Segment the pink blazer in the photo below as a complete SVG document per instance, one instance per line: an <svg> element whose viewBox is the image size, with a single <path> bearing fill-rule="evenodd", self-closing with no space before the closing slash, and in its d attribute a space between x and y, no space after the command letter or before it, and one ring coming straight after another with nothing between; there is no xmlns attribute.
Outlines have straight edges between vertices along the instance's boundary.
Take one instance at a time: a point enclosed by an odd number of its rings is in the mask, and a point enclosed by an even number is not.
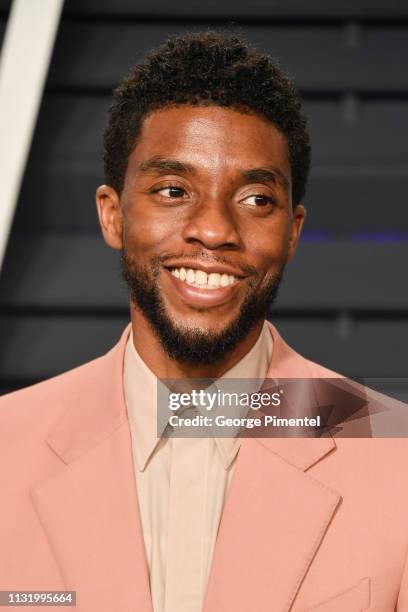
<svg viewBox="0 0 408 612"><path fill-rule="evenodd" d="M408 448L407 439L323 439L243 439L221 521L203 612L375 612L408 611ZM0 590L76 590L78 612L152 612L152 608L133 468L130 433L123 393L122 376L124 349L131 326L127 327L117 345L107 354L87 364L45 382L3 397L0 402ZM305 378L334 375L294 352L271 326L275 346L268 376ZM62 610L51 605L47 610ZM27 607L12 608L26 612Z"/></svg>

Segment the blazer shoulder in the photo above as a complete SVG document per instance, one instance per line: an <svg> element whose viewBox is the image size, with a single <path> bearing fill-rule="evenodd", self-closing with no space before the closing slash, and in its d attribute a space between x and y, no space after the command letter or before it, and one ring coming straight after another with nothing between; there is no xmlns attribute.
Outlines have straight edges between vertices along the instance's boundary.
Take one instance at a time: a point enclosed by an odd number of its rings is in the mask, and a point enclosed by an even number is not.
<svg viewBox="0 0 408 612"><path fill-rule="evenodd" d="M345 375L334 371L320 364L318 364L306 358L302 357L306 362L314 378L346 378Z"/></svg>
<svg viewBox="0 0 408 612"><path fill-rule="evenodd" d="M57 420L69 401L74 401L84 389L89 389L90 385L101 376L108 356L109 353L61 374L30 386L4 395L0 399L0 448L10 443L18 437L24 436L25 432L33 434L40 429L48 428Z"/></svg>

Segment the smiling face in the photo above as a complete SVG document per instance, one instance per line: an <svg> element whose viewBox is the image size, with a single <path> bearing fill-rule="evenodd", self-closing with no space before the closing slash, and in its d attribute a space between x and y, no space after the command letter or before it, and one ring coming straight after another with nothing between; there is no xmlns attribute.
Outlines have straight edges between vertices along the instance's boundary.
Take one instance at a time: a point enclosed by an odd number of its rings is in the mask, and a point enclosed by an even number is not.
<svg viewBox="0 0 408 612"><path fill-rule="evenodd" d="M129 159L122 193L120 198L112 188L102 185L97 192L98 211L105 240L114 248L122 248L125 276L129 284L134 305L133 322L148 323L168 354L178 361L196 360L206 363L219 359L247 340L251 334L256 337L274 295L286 262L294 254L304 217L304 208L298 204L293 210L291 196L291 174L285 137L268 121L257 115L215 106L182 106L156 110L145 119L136 146Z"/></svg>

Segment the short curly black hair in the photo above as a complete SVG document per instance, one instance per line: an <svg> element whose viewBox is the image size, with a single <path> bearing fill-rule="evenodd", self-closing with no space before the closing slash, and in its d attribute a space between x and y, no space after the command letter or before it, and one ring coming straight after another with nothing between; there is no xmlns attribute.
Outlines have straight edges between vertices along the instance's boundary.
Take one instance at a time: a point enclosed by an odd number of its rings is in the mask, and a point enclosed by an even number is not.
<svg viewBox="0 0 408 612"><path fill-rule="evenodd" d="M302 113L300 100L292 82L269 55L259 52L239 35L223 32L206 31L202 32L191 32L170 38L155 50L147 55L142 63L136 65L115 91L104 136L104 160L105 182L111 186L120 194L123 188L128 159L136 144L143 120L152 110L179 105L216 105L258 113L270 121L283 133L287 140L292 178L292 201L295 206L304 197L310 164L310 145L306 118Z"/></svg>

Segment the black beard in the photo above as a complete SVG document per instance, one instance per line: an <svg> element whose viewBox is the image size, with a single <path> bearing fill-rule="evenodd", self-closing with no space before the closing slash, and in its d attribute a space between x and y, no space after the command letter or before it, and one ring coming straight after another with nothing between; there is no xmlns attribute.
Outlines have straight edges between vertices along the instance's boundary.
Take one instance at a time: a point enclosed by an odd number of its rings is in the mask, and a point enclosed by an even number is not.
<svg viewBox="0 0 408 612"><path fill-rule="evenodd" d="M159 275L161 266L159 258L152 258L150 272L146 268L140 267L122 250L121 258L122 276L128 286L132 302L145 316L166 352L171 358L180 363L195 365L207 365L220 362L244 340L251 330L261 319L265 319L271 304L276 299L284 268L284 264L277 274L273 276L267 285L258 290L249 288L236 318L223 330L217 333L202 330L198 328L186 328L175 324L166 310L164 302L160 294L155 281Z"/></svg>

